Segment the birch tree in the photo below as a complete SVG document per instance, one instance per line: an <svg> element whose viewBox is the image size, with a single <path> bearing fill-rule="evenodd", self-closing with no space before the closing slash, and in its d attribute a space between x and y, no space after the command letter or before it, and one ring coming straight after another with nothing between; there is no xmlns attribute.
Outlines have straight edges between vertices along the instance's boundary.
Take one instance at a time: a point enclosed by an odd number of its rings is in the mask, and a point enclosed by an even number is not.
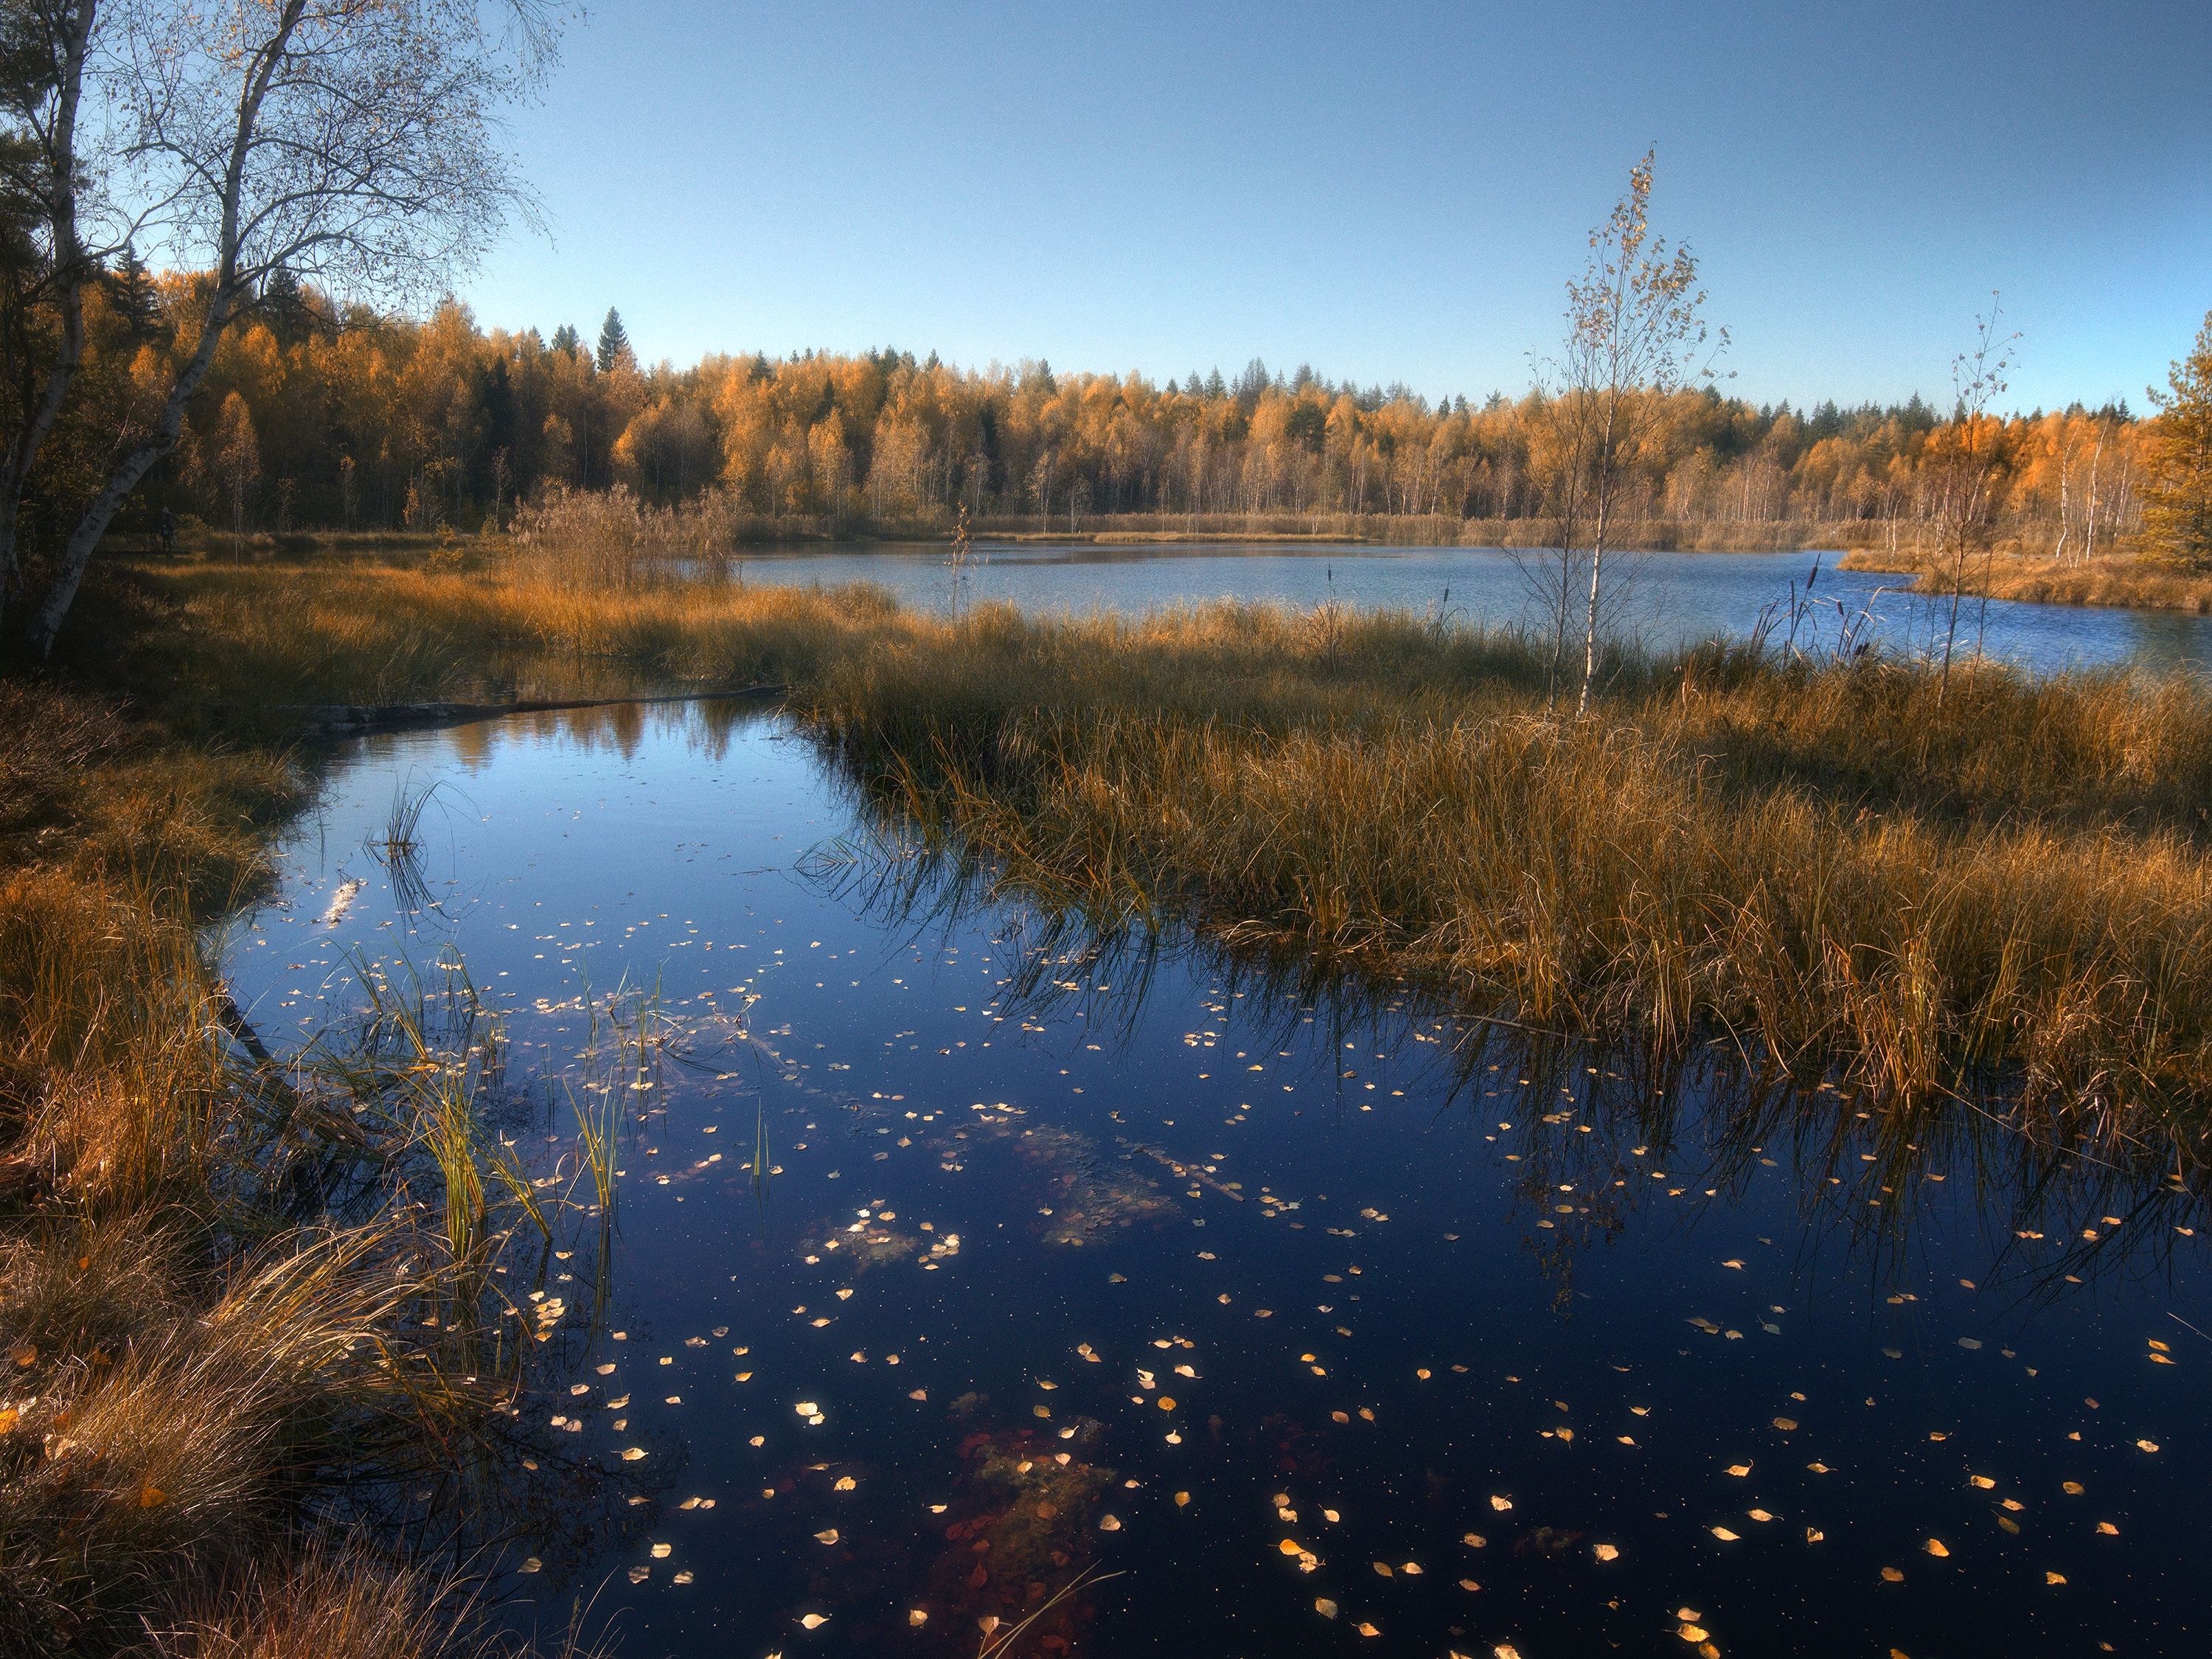
<svg viewBox="0 0 2212 1659"><path fill-rule="evenodd" d="M10 400L8 442L0 458L0 622L15 592L18 569L18 524L25 484L65 404L85 349L83 293L100 269L101 253L85 247L80 228L79 198L87 179L77 138L87 66L98 15L97 0L8 0L0 6L0 101L9 129L0 142L0 198L4 198L8 245L0 278L0 374Z"/></svg>
<svg viewBox="0 0 2212 1659"><path fill-rule="evenodd" d="M1613 544L1631 459L1640 446L1656 401L1711 371L1711 362L1728 341L1726 329L1710 331L1703 313L1706 294L1697 287L1698 263L1690 250L1652 235L1650 215L1656 152L1648 151L1632 170L1628 189L1605 222L1591 232L1586 268L1567 283L1566 333L1547 401L1558 452L1551 458L1559 520L1555 652L1564 655L1571 586L1579 586L1583 668L1577 713L1586 714L1595 676L1601 615L1620 557Z"/></svg>
<svg viewBox="0 0 2212 1659"><path fill-rule="evenodd" d="M51 649L102 535L146 472L176 445L190 402L204 380L225 332L255 306L279 272L349 298L412 303L446 290L515 216L535 222L535 204L502 145L501 110L534 90L552 58L561 18L551 0L106 0L88 71L116 206L134 248L204 275L199 311L181 336L173 377L149 431L122 455L64 544L51 586L28 625L29 644L41 656Z"/></svg>

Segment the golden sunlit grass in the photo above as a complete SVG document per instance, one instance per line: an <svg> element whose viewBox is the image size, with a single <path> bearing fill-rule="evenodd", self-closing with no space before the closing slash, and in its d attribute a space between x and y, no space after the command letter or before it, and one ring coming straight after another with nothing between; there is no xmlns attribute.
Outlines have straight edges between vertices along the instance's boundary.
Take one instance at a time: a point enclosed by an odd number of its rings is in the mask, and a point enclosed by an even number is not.
<svg viewBox="0 0 2212 1659"><path fill-rule="evenodd" d="M403 1194L424 1159L420 1115L398 1115L379 1152L392 1183L368 1195L343 1179L362 1146L350 1113L237 1058L223 1036L227 999L202 958L195 927L257 879L266 827L304 798L307 780L279 754L191 746L84 695L0 681L9 740L0 753L0 1653L106 1652L155 1641L162 1651L270 1654L439 1651L455 1626L415 1577L297 1533L301 1511L339 1471L373 1483L450 1456L436 1438L480 1418L493 1393L441 1364L404 1315L453 1302L466 1267L419 1227ZM342 1217L319 1195L341 1187L355 1196Z"/></svg>
<svg viewBox="0 0 2212 1659"><path fill-rule="evenodd" d="M1978 556L1969 561L1964 587L1971 593L2014 601L2174 611L2212 615L2212 576L2176 569L2150 558L2125 555L2101 556L2091 561L2063 563L2053 557L2001 552L1985 560ZM1914 577L1916 592L1947 592L1932 563L1918 559L1908 550L1896 555L1875 549L1849 552L1840 562L1844 568L1899 572Z"/></svg>

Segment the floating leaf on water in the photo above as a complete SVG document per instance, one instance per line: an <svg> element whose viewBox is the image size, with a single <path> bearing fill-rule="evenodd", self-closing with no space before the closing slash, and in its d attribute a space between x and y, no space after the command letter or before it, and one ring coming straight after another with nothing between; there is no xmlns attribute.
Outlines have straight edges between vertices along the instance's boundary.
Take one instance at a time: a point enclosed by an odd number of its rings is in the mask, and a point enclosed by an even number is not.
<svg viewBox="0 0 2212 1659"><path fill-rule="evenodd" d="M1374 1571L1380 1576L1389 1577L1393 1576L1393 1569L1387 1564L1378 1560L1371 1564Z"/></svg>
<svg viewBox="0 0 2212 1659"><path fill-rule="evenodd" d="M2062 1481L2062 1491L2069 1495L2083 1495L2086 1490L2082 1484L2073 1480Z"/></svg>
<svg viewBox="0 0 2212 1659"><path fill-rule="evenodd" d="M1174 1494L1174 1501L1178 1508L1186 1507L1191 1503L1191 1494L1187 1491L1179 1491Z"/></svg>
<svg viewBox="0 0 2212 1659"><path fill-rule="evenodd" d="M1784 1432L1796 1431L1799 1425L1797 1420L1784 1417L1776 1417L1771 1421L1773 1427Z"/></svg>
<svg viewBox="0 0 2212 1659"><path fill-rule="evenodd" d="M2064 1576L2054 1571L2047 1571L2045 1576L2045 1583L2051 1586L2065 1584L2068 1581Z"/></svg>
<svg viewBox="0 0 2212 1659"><path fill-rule="evenodd" d="M1983 1475L1977 1474L1969 1476L1969 1482L1972 1486L1984 1490L1992 1489L1996 1483L1992 1478Z"/></svg>
<svg viewBox="0 0 2212 1659"><path fill-rule="evenodd" d="M1493 1648L1493 1659L1522 1659L1516 1650L1510 1643L1499 1643Z"/></svg>
<svg viewBox="0 0 2212 1659"><path fill-rule="evenodd" d="M1493 1510L1501 1512L1511 1510L1514 1506L1511 1498L1500 1495L1492 1495L1489 1500Z"/></svg>
<svg viewBox="0 0 2212 1659"><path fill-rule="evenodd" d="M1740 1463L1727 1467L1725 1473L1733 1477L1741 1478L1746 1477L1750 1474L1753 1466L1748 1463Z"/></svg>
<svg viewBox="0 0 2212 1659"><path fill-rule="evenodd" d="M1747 1511L1748 1518L1759 1522L1765 1523L1771 1522L1774 1518L1771 1514L1763 1509L1755 1508Z"/></svg>
<svg viewBox="0 0 2212 1659"><path fill-rule="evenodd" d="M1901 1571L1893 1566L1885 1566L1881 1569L1880 1576L1886 1583L1902 1583L1905 1576Z"/></svg>
<svg viewBox="0 0 2212 1659"><path fill-rule="evenodd" d="M817 1532L813 1535L817 1541L825 1546L834 1546L839 1541L840 1534L837 1528L833 1528Z"/></svg>
<svg viewBox="0 0 2212 1659"><path fill-rule="evenodd" d="M908 1611L908 1621L911 1627L918 1628L926 1625L929 1617L927 1610L921 1608L912 1608Z"/></svg>
<svg viewBox="0 0 2212 1659"><path fill-rule="evenodd" d="M647 1455L644 1449L637 1447L631 1447L623 1450L621 1454L622 1460L627 1462L635 1462L642 1460Z"/></svg>
<svg viewBox="0 0 2212 1659"><path fill-rule="evenodd" d="M927 1400L927 1389L916 1389L910 1391L907 1397L913 1401L922 1401Z"/></svg>
<svg viewBox="0 0 2212 1659"><path fill-rule="evenodd" d="M1805 1541L1809 1545L1822 1541L1825 1537L1824 1532L1816 1528L1808 1527L1805 1531Z"/></svg>
<svg viewBox="0 0 2212 1659"><path fill-rule="evenodd" d="M1923 1547L1927 1553L1937 1559L1947 1559L1950 1553L1948 1548L1940 1539L1930 1537L1925 1543Z"/></svg>
<svg viewBox="0 0 2212 1659"><path fill-rule="evenodd" d="M1979 1350L1984 1345L1979 1340L1968 1337L1960 1337L1957 1345L1967 1350Z"/></svg>
<svg viewBox="0 0 2212 1659"><path fill-rule="evenodd" d="M694 1574L689 1569L674 1573L672 1582L678 1585L687 1585L694 1582Z"/></svg>
<svg viewBox="0 0 2212 1659"><path fill-rule="evenodd" d="M1121 1529L1121 1522L1114 1515L1109 1514L1102 1517L1098 1524L1100 1531L1116 1532Z"/></svg>
<svg viewBox="0 0 2212 1659"><path fill-rule="evenodd" d="M1325 1508L1320 1511L1324 1520L1333 1524L1338 1522L1340 1519L1339 1512L1334 1509Z"/></svg>
<svg viewBox="0 0 2212 1659"><path fill-rule="evenodd" d="M2099 1522L2095 1529L2100 1534L2115 1536L2118 1535L2118 1529L2115 1524L2109 1522Z"/></svg>
<svg viewBox="0 0 2212 1659"><path fill-rule="evenodd" d="M1358 1634L1370 1638L1380 1637L1379 1629L1370 1623L1364 1621L1355 1627Z"/></svg>
<svg viewBox="0 0 2212 1659"><path fill-rule="evenodd" d="M651 1545L649 1554L655 1559L666 1559L672 1553L672 1546L665 1542L659 1542Z"/></svg>
<svg viewBox="0 0 2212 1659"><path fill-rule="evenodd" d="M855 1478L849 1475L840 1477L834 1484L834 1490L839 1492L849 1492L854 1490L857 1485Z"/></svg>
<svg viewBox="0 0 2212 1659"><path fill-rule="evenodd" d="M1287 1557L1296 1557L1304 1553L1303 1547L1293 1540L1286 1537L1279 1541L1278 1547L1280 1553Z"/></svg>
<svg viewBox="0 0 2212 1659"><path fill-rule="evenodd" d="M2138 1448L2146 1453L2155 1454L2161 1449L2157 1443L2146 1439L2139 1439L2135 1443Z"/></svg>
<svg viewBox="0 0 2212 1659"><path fill-rule="evenodd" d="M533 1574L543 1570L543 1564L539 1558L533 1556L526 1559L518 1569L520 1573Z"/></svg>
<svg viewBox="0 0 2212 1659"><path fill-rule="evenodd" d="M1677 1634L1682 1640L1693 1644L1702 1643L1709 1640L1709 1633L1704 1627L1690 1623L1684 1623L1678 1627Z"/></svg>
<svg viewBox="0 0 2212 1659"><path fill-rule="evenodd" d="M1339 1616L1339 1605L1333 1600L1324 1597L1316 1599L1314 1605L1315 1610L1323 1617L1333 1620Z"/></svg>
<svg viewBox="0 0 2212 1659"><path fill-rule="evenodd" d="M1472 1531L1463 1535L1462 1542L1468 1547L1476 1548L1486 1547L1486 1540L1481 1535ZM1510 1503L1498 1507L1510 1508ZM1333 1521L1335 1517L1333 1514L1329 1516Z"/></svg>
<svg viewBox="0 0 2212 1659"><path fill-rule="evenodd" d="M1601 1562L1609 1562L1617 1559L1620 1553L1619 1547L1610 1543L1598 1543L1593 1547L1593 1553L1596 1559Z"/></svg>
<svg viewBox="0 0 2212 1659"><path fill-rule="evenodd" d="M809 1613L800 1617L798 1620L803 1627L811 1632L829 1621L829 1616L817 1613Z"/></svg>
<svg viewBox="0 0 2212 1659"><path fill-rule="evenodd" d="M1712 1535L1723 1541L1738 1541L1740 1534L1723 1526L1715 1526L1711 1528Z"/></svg>
<svg viewBox="0 0 2212 1659"><path fill-rule="evenodd" d="M642 1583L649 1575L649 1568L643 1565L635 1565L629 1569L628 1575L629 1581L635 1583Z"/></svg>

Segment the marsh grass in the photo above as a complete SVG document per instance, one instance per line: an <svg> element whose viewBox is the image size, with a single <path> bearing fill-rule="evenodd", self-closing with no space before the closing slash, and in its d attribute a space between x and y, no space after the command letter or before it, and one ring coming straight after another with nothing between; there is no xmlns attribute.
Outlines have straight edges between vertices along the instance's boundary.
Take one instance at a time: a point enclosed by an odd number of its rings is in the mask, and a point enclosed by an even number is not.
<svg viewBox="0 0 2212 1659"><path fill-rule="evenodd" d="M483 1192L484 1102L500 1085L497 1042L459 1043L394 1000L374 1011L381 1049L338 1057L338 1039L281 1068L240 1051L244 1024L204 957L201 925L261 880L265 830L303 798L310 780L283 754L187 741L84 693L0 680L8 738L0 751L0 1654L76 1651L427 1653L452 1647L461 1607L410 1570L343 1540L314 1517L342 1516L393 1540L408 1535L412 1488L446 1479L456 1450L496 1433L520 1346L483 1277L515 1205Z"/></svg>

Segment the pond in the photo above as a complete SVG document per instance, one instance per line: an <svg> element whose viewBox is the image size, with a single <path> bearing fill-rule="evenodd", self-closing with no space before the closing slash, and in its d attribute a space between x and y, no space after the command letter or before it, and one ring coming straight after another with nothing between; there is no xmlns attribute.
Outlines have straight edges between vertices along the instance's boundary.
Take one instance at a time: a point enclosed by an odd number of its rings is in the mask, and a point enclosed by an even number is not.
<svg viewBox="0 0 2212 1659"><path fill-rule="evenodd" d="M959 603L1001 599L1032 611L1133 613L1227 597L1308 606L1330 599L1499 625L1541 624L1530 580L1545 555L1492 549L1294 546L980 544L957 582ZM1613 629L1661 650L1751 630L1770 603L1780 608L1820 566L1811 590L1820 606L1811 623L1824 641L1835 637L1838 602L1850 617L1870 610L1881 642L1898 650L1926 645L1933 618L1929 602L1898 591L1909 579L1893 574L1838 570L1836 552L1760 554L1651 552L1626 556ZM2136 660L2157 669L2212 670L2212 619L2173 612L1990 602L1970 601L1961 610L1959 641L2039 670ZM860 550L768 546L726 568L730 580L799 585L874 581L915 607L944 611L955 603L956 578L944 546L887 544Z"/></svg>
<svg viewBox="0 0 2212 1659"><path fill-rule="evenodd" d="M2200 1188L2046 1156L1972 1108L1893 1131L1839 1093L1763 1091L1715 1056L1681 1068L1443 1016L1408 999L1296 983L1193 945L1088 940L915 855L815 746L777 715L710 705L533 716L359 741L334 757L320 809L282 848L282 889L222 941L234 991L264 1035L296 1041L358 1001L357 973L458 956L508 1027L514 1155L558 1194L579 1171L577 1099L620 1109L615 1215L563 1227L559 1254L514 1253L506 1291L548 1337L514 1427L541 1498L502 1518L500 1480L471 1466L428 1502L497 1536L498 1593L517 1626L557 1632L581 1596L629 1655L1405 1655L2183 1653L2212 1641L2212 1587L2197 1559L2212 1518L2205 1204ZM368 851L398 792L432 787L419 860L400 881ZM593 1023L629 1010L661 1035L646 1063L578 1069Z"/></svg>

